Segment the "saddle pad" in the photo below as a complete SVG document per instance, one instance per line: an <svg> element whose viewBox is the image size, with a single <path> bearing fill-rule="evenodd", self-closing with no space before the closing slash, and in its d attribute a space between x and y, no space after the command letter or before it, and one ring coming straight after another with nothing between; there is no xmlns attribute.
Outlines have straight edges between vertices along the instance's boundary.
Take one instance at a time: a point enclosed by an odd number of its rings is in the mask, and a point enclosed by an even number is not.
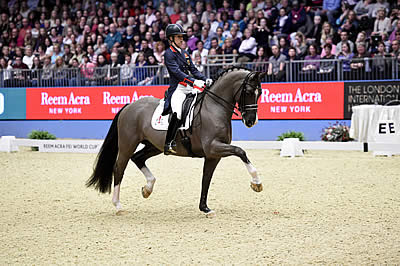
<svg viewBox="0 0 400 266"><path fill-rule="evenodd" d="M165 131L168 129L169 121L169 115L162 116L161 114L162 114L164 106L164 100L160 100L159 104L156 108L153 114L151 122L153 129L158 130ZM192 123L194 110L193 105L195 104L197 97L197 92L190 106L188 115L186 116L185 123L178 129L183 130L188 130L190 126Z"/></svg>

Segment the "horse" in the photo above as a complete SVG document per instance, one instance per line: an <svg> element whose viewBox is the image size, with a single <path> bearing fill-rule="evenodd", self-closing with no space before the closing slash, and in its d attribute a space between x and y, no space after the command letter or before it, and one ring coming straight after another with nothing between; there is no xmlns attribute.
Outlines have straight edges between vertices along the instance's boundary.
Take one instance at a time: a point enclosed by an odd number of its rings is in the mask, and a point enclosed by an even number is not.
<svg viewBox="0 0 400 266"><path fill-rule="evenodd" d="M215 217L215 212L208 207L207 202L208 191L213 174L221 158L234 155L240 158L245 165L251 177L250 186L255 192L261 192L263 188L261 180L258 175L256 168L252 165L245 152L242 148L231 145L232 135L231 119L233 114L237 114L235 108L241 113L243 123L249 128L255 125L258 120L258 100L261 94L261 80L265 76L265 72L253 72L247 69L239 67L231 67L221 72L213 84L198 95L194 109L195 114L193 120L191 134L189 131L192 153L180 142L182 136L178 133L176 141L176 156L204 157L202 184L199 208L207 217ZM94 166L93 173L86 183L87 188L92 186L102 193L111 193L112 182L114 181L114 188L112 200L118 214L123 209L120 200L120 193L121 183L127 163L132 160L144 175L147 182L142 188L142 196L147 199L153 190L156 179L145 163L147 159L163 153L166 131L158 131L153 129L151 125L151 119L154 111L161 101L153 97L143 97L135 102L124 106L115 116L97 157ZM145 145L141 150L135 151L140 143Z"/></svg>

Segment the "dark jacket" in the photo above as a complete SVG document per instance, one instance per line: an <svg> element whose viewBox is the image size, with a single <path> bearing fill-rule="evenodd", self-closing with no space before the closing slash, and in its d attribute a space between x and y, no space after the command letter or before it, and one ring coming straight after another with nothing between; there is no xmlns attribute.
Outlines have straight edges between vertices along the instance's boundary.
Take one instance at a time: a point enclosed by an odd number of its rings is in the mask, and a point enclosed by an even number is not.
<svg viewBox="0 0 400 266"><path fill-rule="evenodd" d="M194 78L206 81L206 77L202 73L197 70L192 61L190 56L186 50L181 53L173 47L171 45L166 51L164 55L165 60L165 64L169 73L170 79L170 83L165 100L163 115L168 114L170 111L171 106L170 106L172 94L174 93L179 83L183 83L192 87L195 80Z"/></svg>

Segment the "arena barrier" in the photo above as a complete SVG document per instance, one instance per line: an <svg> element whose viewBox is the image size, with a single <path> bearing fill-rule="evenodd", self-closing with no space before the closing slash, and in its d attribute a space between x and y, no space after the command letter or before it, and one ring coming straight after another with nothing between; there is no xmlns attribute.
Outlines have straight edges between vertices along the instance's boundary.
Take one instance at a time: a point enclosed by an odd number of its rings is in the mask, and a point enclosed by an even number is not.
<svg viewBox="0 0 400 266"><path fill-rule="evenodd" d="M311 141L300 141L297 139L286 139L283 141L234 141L231 143L244 149L267 150L280 150L280 157L288 157L303 156L303 150L324 150L337 151L341 150L346 151L365 151L365 143L357 142L333 142ZM45 140L23 139L18 139L13 136L3 136L0 140L0 151L7 152L14 152L19 151L19 147L38 147L39 152L79 153L98 153L103 142L103 140ZM394 143L377 143L368 143L368 150L374 152L374 155L383 155L387 156L396 155L400 155L400 144ZM139 145L138 150L140 150L143 146Z"/></svg>

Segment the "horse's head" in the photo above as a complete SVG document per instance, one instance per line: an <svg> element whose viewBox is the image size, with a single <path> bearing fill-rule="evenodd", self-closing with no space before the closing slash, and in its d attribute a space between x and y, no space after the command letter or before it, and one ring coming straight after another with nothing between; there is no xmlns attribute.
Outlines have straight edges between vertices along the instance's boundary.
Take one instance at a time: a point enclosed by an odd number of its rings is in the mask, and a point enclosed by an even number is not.
<svg viewBox="0 0 400 266"><path fill-rule="evenodd" d="M257 103L259 98L261 95L261 79L267 74L263 72L249 72L246 76L238 92L240 96L238 100L239 108L240 113L241 111L242 118L242 122L249 128L255 125L258 121L258 117L257 113L258 105Z"/></svg>

